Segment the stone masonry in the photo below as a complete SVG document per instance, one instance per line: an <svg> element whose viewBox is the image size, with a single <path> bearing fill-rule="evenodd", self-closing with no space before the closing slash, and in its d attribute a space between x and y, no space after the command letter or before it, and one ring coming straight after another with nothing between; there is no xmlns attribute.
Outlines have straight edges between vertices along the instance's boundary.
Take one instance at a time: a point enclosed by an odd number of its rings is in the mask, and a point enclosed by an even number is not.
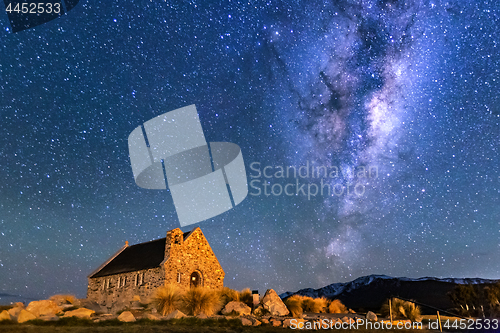
<svg viewBox="0 0 500 333"><path fill-rule="evenodd" d="M171 283L176 284L185 289L197 285L213 289L219 289L223 287L224 272L209 244L199 227L187 233L183 233L179 228L168 231L166 238L154 241L130 246L127 244L89 276L87 296L88 300L93 301L109 309L115 308L122 304L127 304L139 296L142 302L148 302L158 287Z"/></svg>

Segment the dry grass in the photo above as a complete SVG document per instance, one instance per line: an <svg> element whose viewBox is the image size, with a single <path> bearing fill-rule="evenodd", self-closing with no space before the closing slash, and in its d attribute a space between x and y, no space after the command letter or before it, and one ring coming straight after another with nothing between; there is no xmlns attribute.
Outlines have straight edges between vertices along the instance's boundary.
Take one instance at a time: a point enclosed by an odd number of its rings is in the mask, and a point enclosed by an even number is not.
<svg viewBox="0 0 500 333"><path fill-rule="evenodd" d="M327 304L327 300L324 298L314 298L307 296L302 296L302 307L304 312L319 313L324 312L324 308Z"/></svg>
<svg viewBox="0 0 500 333"><path fill-rule="evenodd" d="M223 289L219 291L219 295L221 304L221 307L223 307L228 303L232 301L239 301L239 295L238 291L232 289L227 287L223 287Z"/></svg>
<svg viewBox="0 0 500 333"><path fill-rule="evenodd" d="M391 301L392 315L394 319L408 319L412 321L417 321L421 320L421 313L420 308L413 303L396 298L392 298ZM389 318L390 313L389 308L388 301L382 306L381 311L382 315Z"/></svg>
<svg viewBox="0 0 500 333"><path fill-rule="evenodd" d="M339 300L338 299L332 300L328 306L328 312L336 314L337 313L347 313L348 311L347 307Z"/></svg>
<svg viewBox="0 0 500 333"><path fill-rule="evenodd" d="M293 295L293 296L288 297L284 302L291 314L293 318L299 318L303 314L302 301L302 296L297 295Z"/></svg>
<svg viewBox="0 0 500 333"><path fill-rule="evenodd" d="M160 313L164 316L172 312L180 307L182 298L182 292L179 287L173 284L168 284L158 288L155 293L152 300L153 304L158 311Z"/></svg>
<svg viewBox="0 0 500 333"><path fill-rule="evenodd" d="M248 306L252 308L253 306L253 297L251 292L249 288L245 288L247 289L244 289L238 293L239 295L239 301L244 303Z"/></svg>
<svg viewBox="0 0 500 333"><path fill-rule="evenodd" d="M328 305L328 300L323 297L318 298L314 298L307 296L298 295L294 295L289 297L285 301L285 303L294 317L298 316L304 312L319 313L326 312Z"/></svg>
<svg viewBox="0 0 500 333"><path fill-rule="evenodd" d="M220 298L220 293L216 291L207 288L199 287L188 289L182 298L182 307L185 312L190 315L197 315L203 313L208 316L210 316L219 311L221 303Z"/></svg>

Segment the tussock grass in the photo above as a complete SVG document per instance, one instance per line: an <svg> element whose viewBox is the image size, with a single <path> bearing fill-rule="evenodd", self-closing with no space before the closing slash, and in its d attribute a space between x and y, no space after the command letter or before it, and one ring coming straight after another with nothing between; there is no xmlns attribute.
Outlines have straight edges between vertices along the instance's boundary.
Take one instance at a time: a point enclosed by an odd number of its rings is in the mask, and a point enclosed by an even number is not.
<svg viewBox="0 0 500 333"><path fill-rule="evenodd" d="M244 303L251 308L252 308L253 304L253 297L251 292L249 288L245 288L247 289L244 289L238 293L239 295L239 301Z"/></svg>
<svg viewBox="0 0 500 333"><path fill-rule="evenodd" d="M293 295L293 296L288 297L284 302L290 312L292 316L292 317L296 318L300 317L303 313L302 302L302 296L297 295Z"/></svg>
<svg viewBox="0 0 500 333"><path fill-rule="evenodd" d="M332 301L331 301L328 306L328 312L331 313L347 313L348 311L347 307L340 301L340 300L336 299Z"/></svg>
<svg viewBox="0 0 500 333"><path fill-rule="evenodd" d="M406 301L396 298L392 298L391 301L392 315L394 319L408 319L412 321L417 321L421 319L421 312L419 307L414 303ZM382 306L381 310L381 314L386 317L390 316L388 301Z"/></svg>
<svg viewBox="0 0 500 333"><path fill-rule="evenodd" d="M324 310L324 309L327 305L327 300L324 298L314 298L307 296L302 296L302 307L304 312L320 313L325 311Z"/></svg>
<svg viewBox="0 0 500 333"><path fill-rule="evenodd" d="M325 312L328 308L328 300L323 297L318 298L314 298L307 296L298 295L294 295L287 298L284 302L287 307L294 317L300 316L303 312L320 313Z"/></svg>
<svg viewBox="0 0 500 333"><path fill-rule="evenodd" d="M153 304L159 313L160 313L164 316L168 314L181 307L182 296L182 292L179 287L173 284L168 284L158 288L155 293L152 299Z"/></svg>
<svg viewBox="0 0 500 333"><path fill-rule="evenodd" d="M192 315L197 315L203 313L208 316L210 316L217 312L220 308L220 294L216 291L207 288L199 287L194 287L186 291L182 298L182 308L187 314Z"/></svg>
<svg viewBox="0 0 500 333"><path fill-rule="evenodd" d="M239 292L228 287L223 287L223 289L219 291L219 296L222 308L227 304L232 301L239 301Z"/></svg>

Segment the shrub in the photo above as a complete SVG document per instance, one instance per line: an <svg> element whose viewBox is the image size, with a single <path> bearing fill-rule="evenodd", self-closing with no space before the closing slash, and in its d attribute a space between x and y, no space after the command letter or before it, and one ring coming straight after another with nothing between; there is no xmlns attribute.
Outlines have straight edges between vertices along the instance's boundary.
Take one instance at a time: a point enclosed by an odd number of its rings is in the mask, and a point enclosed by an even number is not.
<svg viewBox="0 0 500 333"><path fill-rule="evenodd" d="M319 308L319 312L323 313L328 311L328 301L326 298L322 297L315 299L316 307Z"/></svg>
<svg viewBox="0 0 500 333"><path fill-rule="evenodd" d="M182 298L182 306L186 313L190 315L197 315L203 313L208 316L210 316L217 312L220 308L220 294L213 290L201 287L196 287L188 289Z"/></svg>
<svg viewBox="0 0 500 333"><path fill-rule="evenodd" d="M221 307L223 307L228 303L232 301L239 301L239 294L237 291L227 287L223 287L223 289L219 291L219 296L221 304L220 303Z"/></svg>
<svg viewBox="0 0 500 333"><path fill-rule="evenodd" d="M291 313L292 317L296 318L300 317L303 313L302 302L302 297L298 295L295 295L288 297L284 302L288 309Z"/></svg>
<svg viewBox="0 0 500 333"><path fill-rule="evenodd" d="M158 311L160 313L164 316L172 312L181 306L182 293L178 286L171 284L166 285L158 288L155 293L152 299L153 304Z"/></svg>
<svg viewBox="0 0 500 333"><path fill-rule="evenodd" d="M348 311L346 307L340 300L336 299L332 301L331 301L328 307L329 314L330 313L347 313Z"/></svg>
<svg viewBox="0 0 500 333"><path fill-rule="evenodd" d="M413 303L396 298L391 298L391 306L393 319L408 319L412 321L417 321L421 319L421 315L420 308ZM388 301L382 306L381 311L382 315L388 317L390 316Z"/></svg>
<svg viewBox="0 0 500 333"><path fill-rule="evenodd" d="M322 298L318 298L314 299L312 297L306 296L302 296L302 307L304 312L307 312L318 313L322 312L324 307L326 307L327 302L326 299Z"/></svg>
<svg viewBox="0 0 500 333"><path fill-rule="evenodd" d="M251 308L253 307L253 296L249 288L245 288L247 289L244 289L238 293L239 295L239 301L244 303Z"/></svg>

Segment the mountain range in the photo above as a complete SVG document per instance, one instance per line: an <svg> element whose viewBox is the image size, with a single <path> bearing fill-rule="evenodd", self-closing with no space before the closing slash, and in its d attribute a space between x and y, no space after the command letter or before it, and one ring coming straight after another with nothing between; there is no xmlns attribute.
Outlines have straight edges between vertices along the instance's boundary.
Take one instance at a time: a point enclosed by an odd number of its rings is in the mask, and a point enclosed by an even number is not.
<svg viewBox="0 0 500 333"><path fill-rule="evenodd" d="M435 313L435 308L444 310L453 308L450 298L447 294L458 285L463 284L471 284L481 286L500 282L500 280L485 279L479 278L446 278L424 277L420 278L392 277L384 275L370 275L361 277L349 282L341 283L334 283L318 289L307 288L294 292L285 292L279 296L283 299L295 294L316 298L323 297L330 299L339 299L348 307L358 311L369 310L379 310L382 305L391 297L399 297L413 300L421 304L422 313Z"/></svg>

